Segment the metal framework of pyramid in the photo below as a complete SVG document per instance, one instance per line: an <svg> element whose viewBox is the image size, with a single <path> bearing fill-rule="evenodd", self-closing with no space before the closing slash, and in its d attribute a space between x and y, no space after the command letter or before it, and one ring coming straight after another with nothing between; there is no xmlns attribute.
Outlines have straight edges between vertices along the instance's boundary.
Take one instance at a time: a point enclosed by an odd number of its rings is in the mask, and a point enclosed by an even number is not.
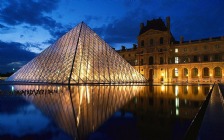
<svg viewBox="0 0 224 140"><path fill-rule="evenodd" d="M42 83L66 83L70 84L89 83L126 83L145 82L145 78L139 73L127 62L112 48L91 29L86 24L82 22L75 27L63 36L28 63L7 79L7 81L33 82Z"/></svg>

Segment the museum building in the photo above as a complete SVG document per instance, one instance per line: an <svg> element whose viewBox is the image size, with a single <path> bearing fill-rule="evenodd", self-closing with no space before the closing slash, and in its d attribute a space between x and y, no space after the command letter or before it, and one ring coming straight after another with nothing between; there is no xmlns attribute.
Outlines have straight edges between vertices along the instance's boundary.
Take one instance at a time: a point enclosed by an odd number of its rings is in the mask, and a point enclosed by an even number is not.
<svg viewBox="0 0 224 140"><path fill-rule="evenodd" d="M195 40L191 40L185 41L183 36L180 37L180 41L176 41L172 34L170 30L170 17L166 17L166 23L160 18L147 21L147 24L141 23L140 26L140 31L138 37L138 45L133 44L133 48L128 49L123 45L121 49L116 51L149 81L156 83L208 83L219 82L223 80L224 66L224 36L218 37L212 37L203 39Z"/></svg>

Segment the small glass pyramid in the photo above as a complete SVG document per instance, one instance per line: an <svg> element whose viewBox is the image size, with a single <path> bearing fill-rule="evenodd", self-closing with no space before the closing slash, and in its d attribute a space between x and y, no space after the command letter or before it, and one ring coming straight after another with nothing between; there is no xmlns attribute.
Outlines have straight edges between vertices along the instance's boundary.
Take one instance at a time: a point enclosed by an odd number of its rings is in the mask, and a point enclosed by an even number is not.
<svg viewBox="0 0 224 140"><path fill-rule="evenodd" d="M66 83L70 84L93 83L109 83L128 83L145 82L145 78L139 73L127 62L112 48L91 29L84 23L82 22L64 35L53 44L46 49L36 57L20 69L6 80L7 81L33 82L38 83Z"/></svg>

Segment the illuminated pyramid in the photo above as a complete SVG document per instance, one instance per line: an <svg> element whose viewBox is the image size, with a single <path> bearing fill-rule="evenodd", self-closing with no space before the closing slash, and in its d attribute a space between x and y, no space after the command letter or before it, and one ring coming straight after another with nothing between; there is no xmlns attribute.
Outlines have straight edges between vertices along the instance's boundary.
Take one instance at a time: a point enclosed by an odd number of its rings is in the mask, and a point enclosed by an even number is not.
<svg viewBox="0 0 224 140"><path fill-rule="evenodd" d="M33 82L42 83L66 83L70 84L91 83L124 83L145 82L145 78L139 73L128 63L112 48L92 30L84 23L82 22L74 28L64 35L53 44L46 49L35 58L28 63L7 79L7 81Z"/></svg>

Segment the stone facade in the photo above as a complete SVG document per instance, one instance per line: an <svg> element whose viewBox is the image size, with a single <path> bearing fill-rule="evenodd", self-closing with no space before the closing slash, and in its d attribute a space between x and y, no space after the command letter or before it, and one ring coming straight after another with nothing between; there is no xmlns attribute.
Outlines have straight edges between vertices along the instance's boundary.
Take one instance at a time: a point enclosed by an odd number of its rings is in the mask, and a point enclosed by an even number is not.
<svg viewBox="0 0 224 140"><path fill-rule="evenodd" d="M148 20L145 26L142 22L140 25L140 32L138 38L138 45L133 45L133 48L127 50L123 45L122 48L123 49L116 51L126 60L147 79L155 83L210 83L222 81L224 80L224 37L213 37L204 39L184 41L184 37L180 37L180 41L176 41L171 32L170 31L170 19L168 16L166 19L166 25L160 18L149 21Z"/></svg>

